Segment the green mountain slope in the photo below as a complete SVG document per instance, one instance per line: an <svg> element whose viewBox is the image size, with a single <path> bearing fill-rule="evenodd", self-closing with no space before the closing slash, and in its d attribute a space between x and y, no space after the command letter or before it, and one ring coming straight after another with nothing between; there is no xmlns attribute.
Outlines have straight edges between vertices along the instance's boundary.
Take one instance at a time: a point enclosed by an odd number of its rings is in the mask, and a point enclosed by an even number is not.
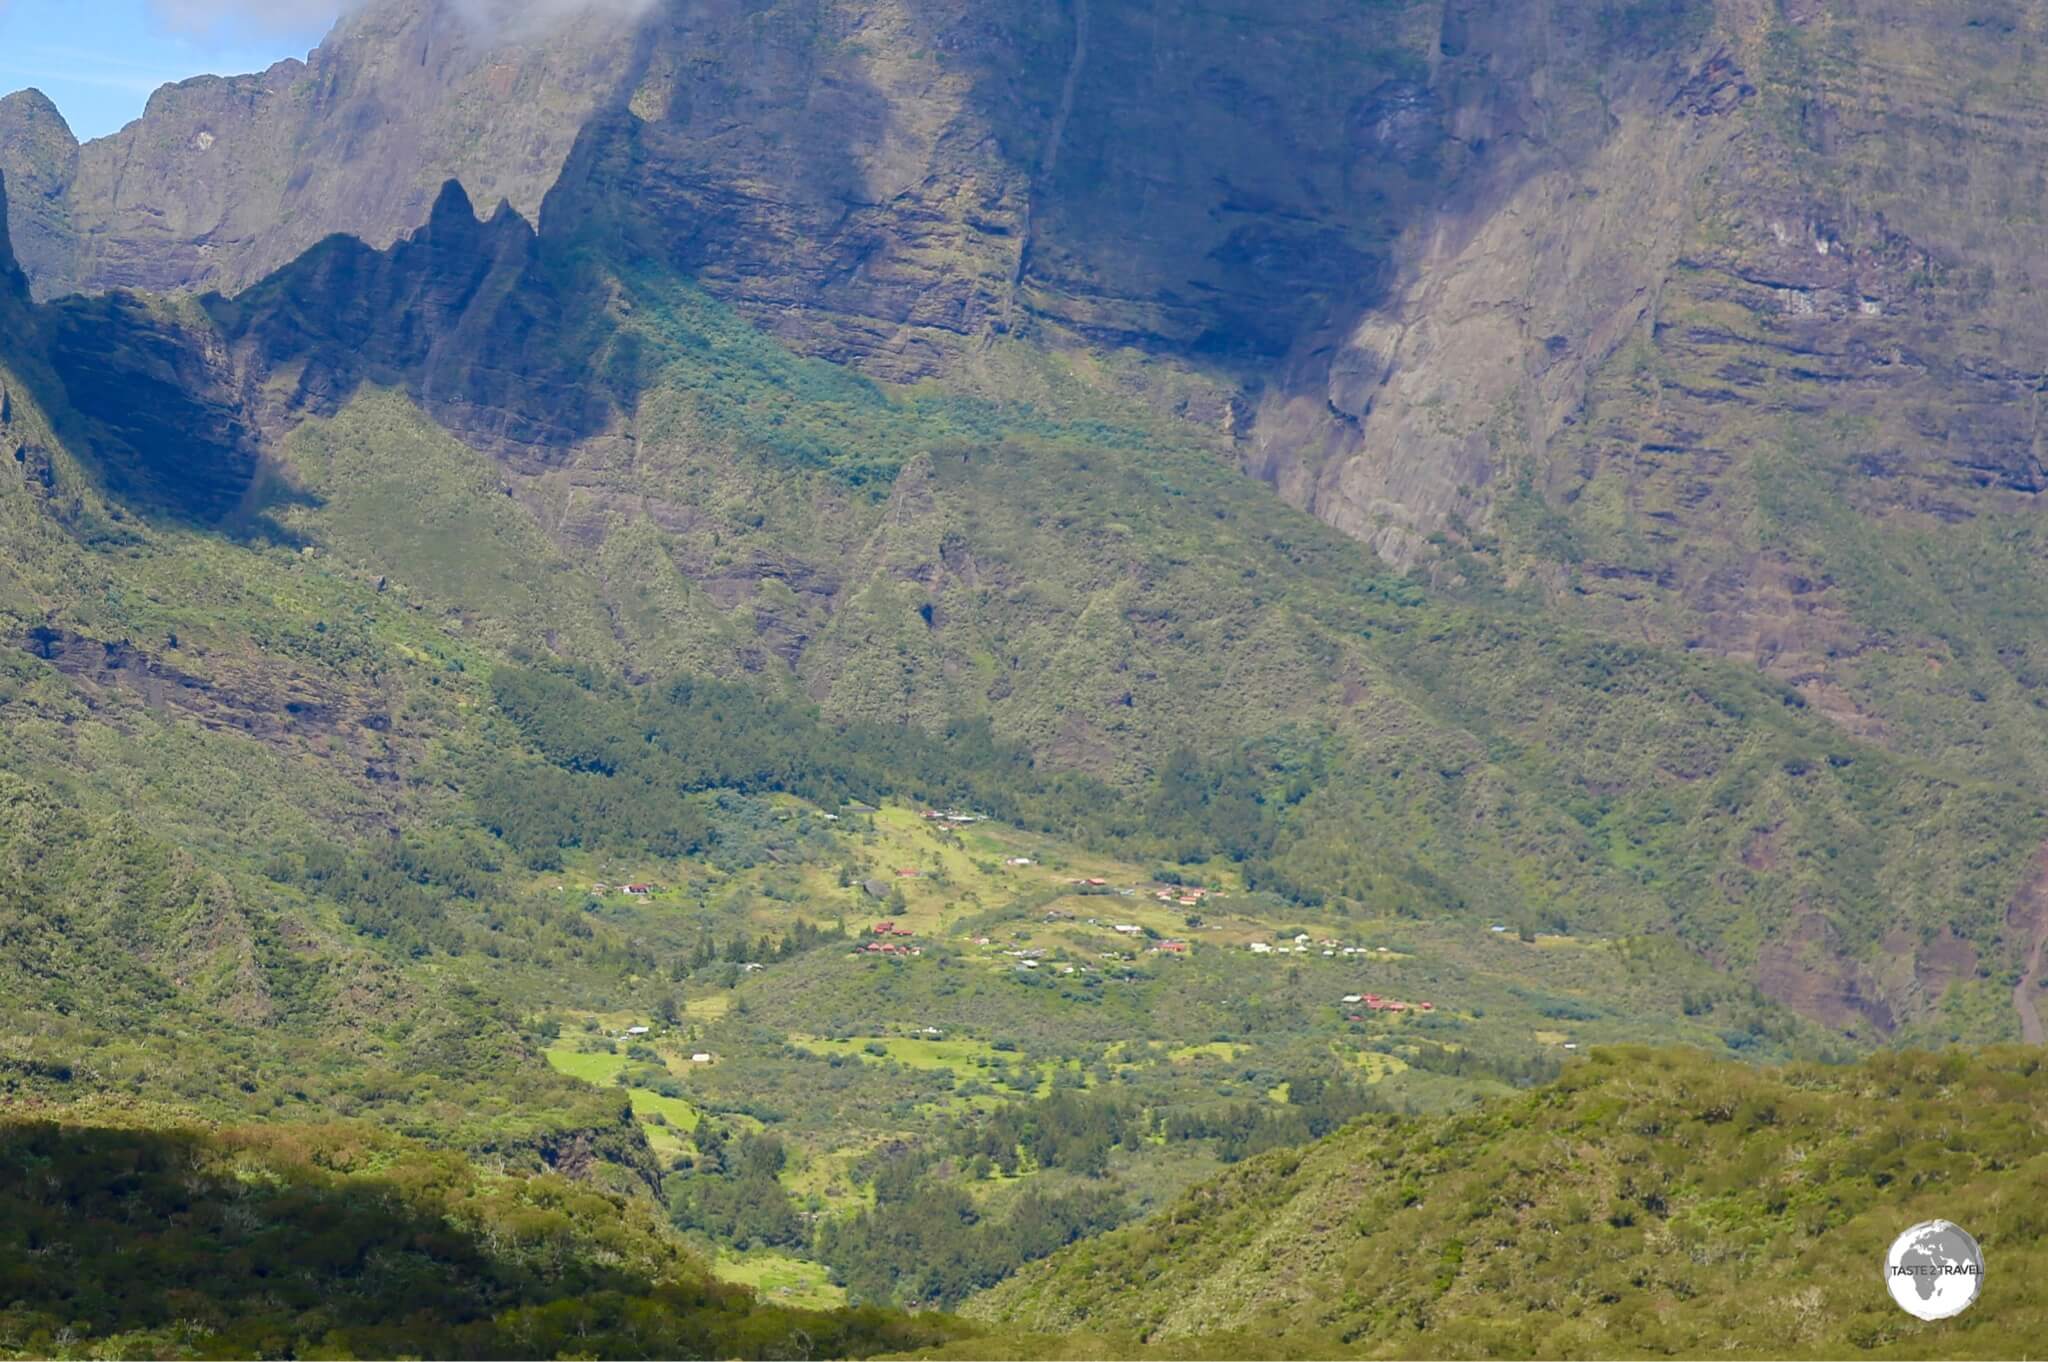
<svg viewBox="0 0 2048 1362"><path fill-rule="evenodd" d="M98 1108L89 1127L26 1109L0 1124L0 1274L10 1303L0 1311L0 1356L26 1358L135 1352L175 1356L556 1356L569 1349L599 1355L782 1357L794 1352L859 1357L930 1343L963 1332L951 1322L864 1312L796 1311L759 1304L745 1290L716 1283L663 1233L645 1206L552 1177L525 1179L482 1174L454 1157L349 1125L204 1128L180 1124L164 1113L113 1106Z"/></svg>
<svg viewBox="0 0 2048 1362"><path fill-rule="evenodd" d="M1962 763L1907 758L1842 733L1795 692L1681 650L1618 645L1555 619L1538 584L1436 593L1390 577L1355 544L1281 505L1236 473L1222 443L1107 394L1061 360L1006 351L1032 401L994 401L937 385L894 391L779 349L690 285L613 266L581 230L537 237L513 217L480 224L452 189L423 233L381 254L338 240L244 296L193 309L74 299L48 312L52 364L101 431L99 477L142 509L249 527L326 554L322 575L385 586L378 610L429 610L482 656L546 657L644 681L691 671L803 691L833 720L942 726L983 721L1048 763L1096 776L1135 801L1091 831L1128 836L1159 810L1168 758L1187 748L1240 793L1206 792L1179 825L1151 818L1147 854L1232 855L1264 886L1339 910L1497 918L1614 934L1669 930L1819 1021L1881 1035L1924 1023L1937 1035L2001 1035L2019 1022L1992 1000L2020 948L2003 921L2039 837L2038 813ZM193 374L202 407L242 413L162 466L173 440L136 425L126 393L167 364ZM1909 820L1929 834L1914 842L1890 834Z"/></svg>
<svg viewBox="0 0 2048 1362"><path fill-rule="evenodd" d="M1842 1069L1749 1070L1682 1053L1598 1051L1551 1086L1471 1113L1418 1123L1371 1117L1307 1151L1266 1156L1195 1190L1153 1219L1068 1251L973 1302L969 1313L1009 1328L1048 1333L1092 1332L1103 1353L1205 1355L1234 1346L1276 1355L1631 1356L1697 1352L1703 1339L1736 1356L2012 1356L2040 1333L2041 1180L2048 1172L2034 1137L2048 1093L2039 1054L2010 1048L1977 1057L1889 1056ZM1881 1273L1885 1248L1907 1226L1934 1217L1963 1223L1982 1242L1988 1267L1979 1304L1953 1321L1919 1324L1890 1302Z"/></svg>

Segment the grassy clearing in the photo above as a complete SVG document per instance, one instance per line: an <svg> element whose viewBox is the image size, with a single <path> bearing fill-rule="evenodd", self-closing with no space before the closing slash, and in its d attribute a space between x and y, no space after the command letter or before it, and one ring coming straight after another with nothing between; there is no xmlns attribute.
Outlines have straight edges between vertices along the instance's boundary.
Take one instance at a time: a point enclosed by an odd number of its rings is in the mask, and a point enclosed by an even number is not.
<svg viewBox="0 0 2048 1362"><path fill-rule="evenodd" d="M1353 1056L1353 1063L1366 1072L1368 1082L1377 1083L1397 1074L1407 1072L1411 1066L1399 1057L1374 1051L1362 1051Z"/></svg>
<svg viewBox="0 0 2048 1362"><path fill-rule="evenodd" d="M702 1022L716 1021L726 1016L732 1008L733 995L729 993L718 993L689 999L684 1005L684 1012L690 1020Z"/></svg>
<svg viewBox="0 0 2048 1362"><path fill-rule="evenodd" d="M687 1132L695 1131L702 1117L690 1103L681 1099L667 1097L642 1089L635 1089L630 1092L631 1104L636 1116L644 1122L652 1115L660 1114L671 1128Z"/></svg>
<svg viewBox="0 0 2048 1362"><path fill-rule="evenodd" d="M1186 1063L1206 1059L1219 1059L1226 1062L1233 1061L1249 1047L1230 1042L1219 1041L1180 1047L1168 1052L1169 1058L1176 1063Z"/></svg>
<svg viewBox="0 0 2048 1362"><path fill-rule="evenodd" d="M609 1084L630 1062L625 1056L602 1053L591 1053L557 1047L548 1049L545 1053L548 1063L557 1071L586 1082L601 1085Z"/></svg>
<svg viewBox="0 0 2048 1362"><path fill-rule="evenodd" d="M722 1280L751 1287L766 1301L803 1309L828 1309L845 1306L846 1291L831 1282L827 1270L821 1265L781 1254L766 1252L755 1252L743 1255L721 1254L713 1264L714 1273Z"/></svg>

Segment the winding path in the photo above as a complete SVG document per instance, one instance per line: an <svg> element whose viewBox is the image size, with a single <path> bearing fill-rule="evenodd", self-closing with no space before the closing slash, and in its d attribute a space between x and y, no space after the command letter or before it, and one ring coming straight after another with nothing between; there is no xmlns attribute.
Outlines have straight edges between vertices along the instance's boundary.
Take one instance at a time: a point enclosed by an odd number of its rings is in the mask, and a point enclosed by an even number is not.
<svg viewBox="0 0 2048 1362"><path fill-rule="evenodd" d="M2013 993L2013 1002L2019 1017L2024 1044L2036 1045L2048 1044L2048 1031L2040 1014L2041 981L2048 972L2048 843L2035 856L2032 871L2013 901L2007 916L2007 925L2026 933L2031 946L2026 965Z"/></svg>
<svg viewBox="0 0 2048 1362"><path fill-rule="evenodd" d="M2037 1001L2041 992L2040 982L2048 965L2048 922L2037 923L2030 964L2014 989L2014 1003L2020 1018L2023 1042L2030 1045L2048 1044L2048 1033L2044 1028Z"/></svg>

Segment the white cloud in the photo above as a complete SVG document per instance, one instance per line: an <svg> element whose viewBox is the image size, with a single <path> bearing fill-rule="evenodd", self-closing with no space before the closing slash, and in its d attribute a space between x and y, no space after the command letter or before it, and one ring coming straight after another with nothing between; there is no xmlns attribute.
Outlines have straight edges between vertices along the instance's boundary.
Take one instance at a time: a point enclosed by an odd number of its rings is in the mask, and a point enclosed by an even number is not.
<svg viewBox="0 0 2048 1362"><path fill-rule="evenodd" d="M331 22L343 11L372 0L148 0L158 17L174 30L209 36L236 29L273 33L296 32ZM660 0L448 0L454 10L482 27L510 32L527 32L579 17L636 17L652 9ZM10 0L0 0L1 14Z"/></svg>
<svg viewBox="0 0 2048 1362"><path fill-rule="evenodd" d="M454 0L455 8L478 25L507 32L529 34L537 29L544 29L570 19L592 17L637 17L655 8L660 0Z"/></svg>
<svg viewBox="0 0 2048 1362"><path fill-rule="evenodd" d="M206 36L234 28L272 33L292 32L331 22L346 5L338 0L150 0L151 8L171 29Z"/></svg>

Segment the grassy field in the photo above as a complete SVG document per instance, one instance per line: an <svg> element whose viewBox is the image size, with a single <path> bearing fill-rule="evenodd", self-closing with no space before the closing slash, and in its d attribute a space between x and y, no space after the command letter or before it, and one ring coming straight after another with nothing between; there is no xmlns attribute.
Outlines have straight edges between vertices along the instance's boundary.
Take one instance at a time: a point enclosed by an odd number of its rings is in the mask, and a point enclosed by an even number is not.
<svg viewBox="0 0 2048 1362"><path fill-rule="evenodd" d="M758 1252L744 1255L720 1254L712 1261L713 1270L719 1279L753 1288L763 1301L799 1309L831 1309L844 1306L847 1302L845 1290L831 1282L825 1269L818 1264L781 1254Z"/></svg>

